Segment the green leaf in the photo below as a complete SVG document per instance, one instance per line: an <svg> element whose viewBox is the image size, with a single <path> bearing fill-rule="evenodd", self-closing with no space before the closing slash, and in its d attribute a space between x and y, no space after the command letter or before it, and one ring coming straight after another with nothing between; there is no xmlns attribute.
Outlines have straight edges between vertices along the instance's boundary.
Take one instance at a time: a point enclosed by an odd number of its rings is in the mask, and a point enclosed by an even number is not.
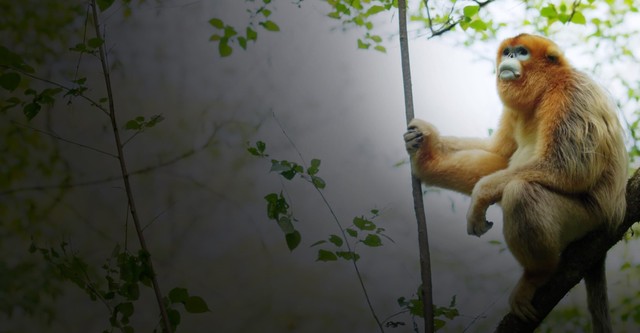
<svg viewBox="0 0 640 333"><path fill-rule="evenodd" d="M325 240L321 240L319 241L318 241L310 245L310 247L312 247L322 244L323 244L328 242Z"/></svg>
<svg viewBox="0 0 640 333"><path fill-rule="evenodd" d="M168 295L171 302L172 303L182 303L186 302L189 296L187 289L183 288L176 287L171 290Z"/></svg>
<svg viewBox="0 0 640 333"><path fill-rule="evenodd" d="M380 12L385 11L385 9L383 6L377 5L373 5L375 6L370 7L365 14L365 16L369 16L374 15Z"/></svg>
<svg viewBox="0 0 640 333"><path fill-rule="evenodd" d="M288 247L290 251L292 251L296 248L297 248L301 241L301 234L296 230L295 232L289 233L285 235L285 239Z"/></svg>
<svg viewBox="0 0 640 333"><path fill-rule="evenodd" d="M586 19L582 13L577 11L576 11L571 19L571 22L577 24L585 25L586 23Z"/></svg>
<svg viewBox="0 0 640 333"><path fill-rule="evenodd" d="M550 19L558 17L557 16L557 12L555 8L556 7L551 4L548 5L540 10L540 15L544 17L546 17Z"/></svg>
<svg viewBox="0 0 640 333"><path fill-rule="evenodd" d="M484 31L488 28L487 24L483 21L479 19L473 21L469 24L469 28L470 27L477 31Z"/></svg>
<svg viewBox="0 0 640 333"><path fill-rule="evenodd" d="M224 29L224 22L221 20L217 18L211 18L213 19L209 20L210 25L218 29Z"/></svg>
<svg viewBox="0 0 640 333"><path fill-rule="evenodd" d="M334 19L340 19L340 13L338 12L332 12L327 15L327 16Z"/></svg>
<svg viewBox="0 0 640 333"><path fill-rule="evenodd" d="M281 161L273 159L271 160L272 164L270 170L270 172L280 172L284 171L292 169L291 168L291 164L287 161Z"/></svg>
<svg viewBox="0 0 640 333"><path fill-rule="evenodd" d="M271 11L267 9L263 9L261 12L265 18L269 17L270 16L272 12Z"/></svg>
<svg viewBox="0 0 640 333"><path fill-rule="evenodd" d="M262 141L257 141L256 143L256 147L260 153L264 153L264 152L266 148L266 143Z"/></svg>
<svg viewBox="0 0 640 333"><path fill-rule="evenodd" d="M370 234L361 242L366 245L372 247L376 247L381 246L383 245L379 236L374 234Z"/></svg>
<svg viewBox="0 0 640 333"><path fill-rule="evenodd" d="M267 215L270 219L277 220L279 216L283 214L287 214L289 206L282 194L278 195L274 193L271 193L264 197L268 201L267 210Z"/></svg>
<svg viewBox="0 0 640 333"><path fill-rule="evenodd" d="M275 32L280 31L280 29L278 25L272 21L270 20L268 20L266 21L258 23L263 26L266 30Z"/></svg>
<svg viewBox="0 0 640 333"><path fill-rule="evenodd" d="M344 231L346 231L348 235L354 238L356 238L358 234L359 233L355 230L350 228L348 228Z"/></svg>
<svg viewBox="0 0 640 333"><path fill-rule="evenodd" d="M87 45L91 48L97 48L103 45L104 41L104 40L100 38L95 37L93 38L92 38L87 41Z"/></svg>
<svg viewBox="0 0 640 333"><path fill-rule="evenodd" d="M13 72L8 72L10 73L5 73L1 75L0 76L0 86L6 90L11 91L15 90L18 86L21 80L21 76L17 73Z"/></svg>
<svg viewBox="0 0 640 333"><path fill-rule="evenodd" d="M303 172L303 167L295 163L284 160L280 161L273 159L272 164L270 171L273 172L279 172L282 176L288 180L290 180L294 178L296 174Z"/></svg>
<svg viewBox="0 0 640 333"><path fill-rule="evenodd" d="M132 130L140 130L142 126L141 125L140 123L135 120L129 120L125 125L125 129Z"/></svg>
<svg viewBox="0 0 640 333"><path fill-rule="evenodd" d="M175 328L180 324L181 318L180 312L174 309L167 309L167 314L171 325L175 332Z"/></svg>
<svg viewBox="0 0 640 333"><path fill-rule="evenodd" d="M123 302L125 303L121 303L116 306L116 310L122 314L125 318L131 317L134 313L134 306L132 302Z"/></svg>
<svg viewBox="0 0 640 333"><path fill-rule="evenodd" d="M366 219L362 217L357 217L353 219L353 223L357 228L361 230L370 231L375 230L376 226L373 222Z"/></svg>
<svg viewBox="0 0 640 333"><path fill-rule="evenodd" d="M114 2L114 0L97 0L98 7L100 10L102 12L109 8Z"/></svg>
<svg viewBox="0 0 640 333"><path fill-rule="evenodd" d="M464 6L463 12L465 17L469 17L470 18L477 14L480 8L478 5L470 5L465 7Z"/></svg>
<svg viewBox="0 0 640 333"><path fill-rule="evenodd" d="M326 186L326 182L321 178L316 176L312 176L311 179L314 186L319 189L324 189Z"/></svg>
<svg viewBox="0 0 640 333"><path fill-rule="evenodd" d="M333 252L321 249L318 252L318 256L316 260L317 261L321 261L325 262L330 261L335 261L338 259L336 255Z"/></svg>
<svg viewBox="0 0 640 333"><path fill-rule="evenodd" d="M28 104L23 108L23 112L24 114L27 118L29 120L33 119L39 112L41 108L41 105L35 102L33 102Z"/></svg>
<svg viewBox="0 0 640 333"><path fill-rule="evenodd" d="M269 156L263 152L266 150L266 145L265 143L261 141L257 141L255 147L248 147L247 150L251 155L260 157L264 157Z"/></svg>
<svg viewBox="0 0 640 333"><path fill-rule="evenodd" d="M563 23L564 23L568 22L569 18L569 15L565 13L562 13L558 15L558 20Z"/></svg>
<svg viewBox="0 0 640 333"><path fill-rule="evenodd" d="M384 46L380 45L377 45L373 48L377 51L384 53L386 53L386 48Z"/></svg>
<svg viewBox="0 0 640 333"><path fill-rule="evenodd" d="M226 57L231 55L233 51L233 50L228 44L228 39L224 38L222 38L219 43L219 53L221 57Z"/></svg>
<svg viewBox="0 0 640 333"><path fill-rule="evenodd" d="M197 296L190 296L186 301L184 305L185 306L185 310L190 313L202 313L210 311L206 302L201 297Z"/></svg>
<svg viewBox="0 0 640 333"><path fill-rule="evenodd" d="M280 216L277 220L277 222L280 228L283 232L283 233L287 234L295 232L295 229L293 225L290 217L285 215L286 216Z"/></svg>
<svg viewBox="0 0 640 333"><path fill-rule="evenodd" d="M238 42L241 47L245 50L247 49L247 39L244 37L238 37Z"/></svg>
<svg viewBox="0 0 640 333"><path fill-rule="evenodd" d="M246 30L246 36L247 40L257 41L257 32L250 27L247 27Z"/></svg>
<svg viewBox="0 0 640 333"><path fill-rule="evenodd" d="M336 254L337 256L342 258L346 260L353 260L357 261L360 257L360 255L354 252L350 251L340 251L336 252Z"/></svg>
<svg viewBox="0 0 640 333"><path fill-rule="evenodd" d="M339 247L343 245L343 241L344 242L342 238L336 235L332 235L334 234L330 235L329 240L330 242Z"/></svg>
<svg viewBox="0 0 640 333"><path fill-rule="evenodd" d="M311 176L312 176L318 173L320 164L321 164L321 160L317 159L312 159L311 161L311 165L307 170L307 174Z"/></svg>
<svg viewBox="0 0 640 333"><path fill-rule="evenodd" d="M145 123L145 127L148 128L154 127L156 125L161 122L165 120L164 116L160 115L153 115L149 121Z"/></svg>
<svg viewBox="0 0 640 333"><path fill-rule="evenodd" d="M370 46L370 44L364 42L360 39L357 40L357 45L359 49L368 49Z"/></svg>

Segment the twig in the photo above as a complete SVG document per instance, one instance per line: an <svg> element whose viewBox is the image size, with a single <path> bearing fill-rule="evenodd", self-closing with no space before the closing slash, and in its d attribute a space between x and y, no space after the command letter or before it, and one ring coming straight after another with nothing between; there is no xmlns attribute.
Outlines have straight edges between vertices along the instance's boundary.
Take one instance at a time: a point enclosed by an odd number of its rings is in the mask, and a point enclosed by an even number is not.
<svg viewBox="0 0 640 333"><path fill-rule="evenodd" d="M0 197L17 193L23 192L73 188L90 186L102 184L122 179L122 175L118 177L109 177L73 183L68 183L66 180L61 184L42 185L21 187L10 189L0 191ZM217 125L213 132L206 142L196 149L190 149L165 161L156 164L151 166L148 166L129 172L129 176L147 173L176 163L193 155L206 148L215 142L216 136L220 127Z"/></svg>
<svg viewBox="0 0 640 333"><path fill-rule="evenodd" d="M31 78L60 88L68 92L73 92L73 94L82 98L89 102L93 106L97 108L107 115L109 115L109 111L97 102L92 99L81 93L74 92L74 89L48 79L43 78L30 73L24 71L14 67L4 65L0 65L0 68L8 69L14 71Z"/></svg>
<svg viewBox="0 0 640 333"><path fill-rule="evenodd" d="M103 39L103 43L99 47L99 54L108 97L109 113L120 165L121 172L127 196L129 208L141 248L145 252L150 256L150 253L147 247L137 210L127 168L115 112L114 102L114 98L111 84L109 68L105 47L104 36L100 28L96 0L91 1L95 32L96 36ZM163 299L162 293L157 280L157 275L153 266L151 258L149 260L149 268L153 274L151 278L154 291L162 319L163 332L167 333L172 333L172 328Z"/></svg>
<svg viewBox="0 0 640 333"><path fill-rule="evenodd" d="M109 152L77 142L64 138L54 133L46 131L24 124L19 123L15 121L11 121L11 123L17 126L23 127L49 136L64 142L84 148L106 155L111 157L118 158L118 156Z"/></svg>
<svg viewBox="0 0 640 333"><path fill-rule="evenodd" d="M422 288L420 288L423 305L424 329L425 333L430 333L434 332L434 315L432 291L431 266L429 248L427 227L423 199L421 183L419 179L412 173L412 188L414 204L414 209L416 216L418 231L419 252L421 272ZM398 0L399 16L399 22L401 58L402 66L405 101L405 108L407 125L414 117L411 76L410 71L410 63L408 43L406 4L405 0Z"/></svg>
<svg viewBox="0 0 640 333"><path fill-rule="evenodd" d="M362 290L371 313L381 333L384 333L384 328L376 313L365 285L363 279L356 261L357 260L354 254L351 258L352 263ZM355 251L351 247L346 233L335 212L323 193L318 187L314 185L315 190L317 191L338 227L344 240L348 251L355 254ZM297 153L305 169L307 168L305 160L300 151L281 125L274 113L273 116L276 122L287 139Z"/></svg>
<svg viewBox="0 0 640 333"><path fill-rule="evenodd" d="M430 11L428 7L428 0L424 0L428 16L429 28L432 33L428 38L429 39L438 36L442 35L456 27L465 17L461 17L453 21L449 21L447 24L443 24L439 29L435 30L434 31L432 21L430 15ZM486 0L482 2L481 1L473 0L481 9L496 0ZM448 16L450 17L453 12L455 5L454 3Z"/></svg>

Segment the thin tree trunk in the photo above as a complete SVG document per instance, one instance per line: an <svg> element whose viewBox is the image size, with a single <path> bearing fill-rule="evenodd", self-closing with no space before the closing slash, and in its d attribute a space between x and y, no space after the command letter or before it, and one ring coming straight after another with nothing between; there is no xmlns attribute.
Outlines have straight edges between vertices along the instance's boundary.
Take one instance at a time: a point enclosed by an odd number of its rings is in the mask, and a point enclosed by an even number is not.
<svg viewBox="0 0 640 333"><path fill-rule="evenodd" d="M434 317L432 291L431 268L427 227L423 199L421 183L419 179L412 174L412 183L414 206L418 228L418 236L420 260L422 288L420 288L422 303L423 301L424 331L430 333L434 332ZM410 64L408 44L406 12L407 7L405 0L398 0L399 16L399 27L401 56L405 102L406 120L408 124L414 117Z"/></svg>

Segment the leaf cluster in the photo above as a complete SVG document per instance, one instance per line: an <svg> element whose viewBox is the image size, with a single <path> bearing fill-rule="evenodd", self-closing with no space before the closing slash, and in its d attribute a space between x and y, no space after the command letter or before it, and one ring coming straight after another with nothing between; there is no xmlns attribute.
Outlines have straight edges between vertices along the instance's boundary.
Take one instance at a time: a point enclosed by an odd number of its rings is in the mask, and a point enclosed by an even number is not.
<svg viewBox="0 0 640 333"><path fill-rule="evenodd" d="M267 31L275 32L280 31L279 25L270 19L272 12L270 8L271 0L262 0L262 5L254 10L248 10L250 15L251 21L244 29L244 35L239 34L237 29L232 25L225 23L221 18L213 18L209 20L209 24L218 31L210 36L210 41L218 42L218 52L221 57L229 57L233 52L232 44L237 43L242 49L246 50L249 42L256 42L258 37L257 25ZM256 24L254 20L258 20Z"/></svg>
<svg viewBox="0 0 640 333"><path fill-rule="evenodd" d="M357 39L357 47L360 49L368 49L373 46L374 51L375 50L386 54L386 49L382 42L383 42L382 36L372 33L374 27L373 18L380 13L387 12L393 8L397 8L397 0L328 0L327 2L331 7L331 11L327 17L341 21L344 27L354 27L365 30L364 36Z"/></svg>
<svg viewBox="0 0 640 333"><path fill-rule="evenodd" d="M383 245L382 236L393 242L391 238L384 233L385 229L377 226L372 220L380 213L376 210L372 210L373 215L370 219L362 216L353 218L352 225L344 229L346 235L356 244L362 244L369 247L379 247ZM357 261L361 256L348 246L346 250L342 247L344 243L350 241L332 233L327 239L318 241L312 244L311 247L326 244L332 244L335 249L320 248L318 252L316 261L320 261L324 262L331 261L336 261L340 258L349 261Z"/></svg>
<svg viewBox="0 0 640 333"><path fill-rule="evenodd" d="M437 331L445 327L446 323L460 316L456 303L456 297L454 294L448 306L440 306L434 305L434 329ZM423 317L423 301L421 297L422 293L419 287L416 293L411 298L401 297L397 299L397 304L406 311L413 317ZM393 321L395 322L389 322L396 326L399 324L404 325L404 323L402 322Z"/></svg>
<svg viewBox="0 0 640 333"><path fill-rule="evenodd" d="M141 294L140 285L151 288L153 275L149 253L141 249L135 255L127 251L121 250L120 246L116 245L110 256L102 266L102 275L97 277L91 266L77 253L69 249L69 243L62 242L58 248L51 247L47 248L38 247L33 242L28 250L32 253L40 253L45 262L55 269L56 274L62 279L73 283L86 293L92 301L101 301L110 312L109 321L112 329L103 331L108 333L114 329L127 333L131 333L135 331L131 324L131 318L135 313L135 302L139 300ZM182 304L188 313L201 313L209 311L207 304L201 297L189 295L185 288L174 288L164 300L167 305ZM180 322L180 313L174 309L169 309L171 323L175 329Z"/></svg>

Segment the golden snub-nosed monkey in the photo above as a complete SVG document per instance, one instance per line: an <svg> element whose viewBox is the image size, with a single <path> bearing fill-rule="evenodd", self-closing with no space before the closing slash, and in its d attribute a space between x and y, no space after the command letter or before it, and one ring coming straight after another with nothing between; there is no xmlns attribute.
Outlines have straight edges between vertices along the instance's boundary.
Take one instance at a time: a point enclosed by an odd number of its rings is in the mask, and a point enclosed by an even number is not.
<svg viewBox="0 0 640 333"><path fill-rule="evenodd" d="M424 183L457 191L472 196L467 216L467 233L480 236L493 226L485 217L488 206L498 202L502 208L504 221L503 232L508 248L525 270L510 297L511 311L524 320L534 321L542 319L530 302L536 289L556 270L562 252L569 243L604 225L614 227L622 220L625 209L625 188L627 177L627 155L623 140L623 131L616 116L616 108L605 91L586 75L571 67L556 44L544 37L522 34L502 42L497 53L497 90L503 105L503 112L497 129L490 138L463 138L442 136L433 125L418 119L412 120L404 137L415 173ZM606 281L602 278L586 278L594 332L611 332L606 295Z"/></svg>

